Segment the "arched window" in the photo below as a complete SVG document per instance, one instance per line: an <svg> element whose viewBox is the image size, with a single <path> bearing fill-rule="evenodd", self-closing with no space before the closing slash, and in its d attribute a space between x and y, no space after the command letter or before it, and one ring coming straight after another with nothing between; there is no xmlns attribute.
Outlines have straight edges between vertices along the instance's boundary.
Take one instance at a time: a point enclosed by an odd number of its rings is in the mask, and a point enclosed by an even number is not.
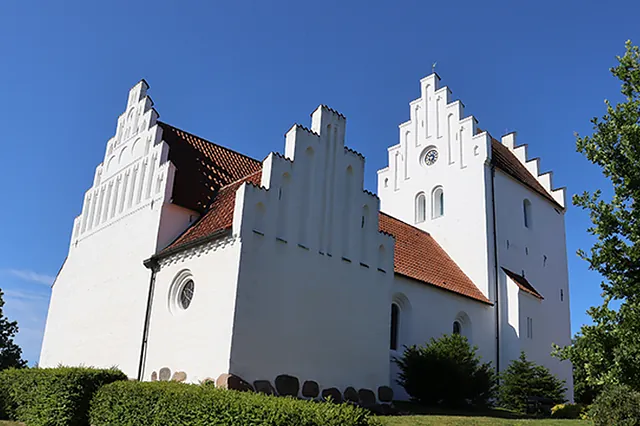
<svg viewBox="0 0 640 426"><path fill-rule="evenodd" d="M390 334L390 350L398 350L399 331L400 309L396 303L392 303L391 308Z"/></svg>
<svg viewBox="0 0 640 426"><path fill-rule="evenodd" d="M432 193L432 218L436 218L440 217L444 215L444 192L442 187L436 187Z"/></svg>
<svg viewBox="0 0 640 426"><path fill-rule="evenodd" d="M423 222L426 218L426 197L424 193L420 193L416 196L415 203L415 222L418 223Z"/></svg>
<svg viewBox="0 0 640 426"><path fill-rule="evenodd" d="M457 320L453 322L453 334L461 334L462 328L461 323Z"/></svg>
<svg viewBox="0 0 640 426"><path fill-rule="evenodd" d="M367 205L364 205L362 210L361 223L361 228L364 229L367 224L369 213L369 209Z"/></svg>
<svg viewBox="0 0 640 426"><path fill-rule="evenodd" d="M531 202L527 199L526 198L523 202L523 210L524 226L527 228L531 228L532 223L531 208Z"/></svg>

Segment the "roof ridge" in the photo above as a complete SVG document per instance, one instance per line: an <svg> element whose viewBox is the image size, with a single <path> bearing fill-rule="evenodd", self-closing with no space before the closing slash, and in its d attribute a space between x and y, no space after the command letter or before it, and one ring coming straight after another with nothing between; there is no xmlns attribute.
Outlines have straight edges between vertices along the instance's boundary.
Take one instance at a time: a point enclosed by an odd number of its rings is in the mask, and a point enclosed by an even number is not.
<svg viewBox="0 0 640 426"><path fill-rule="evenodd" d="M218 192L228 188L258 173L262 173L262 168L259 169L240 178L221 187L220 188Z"/></svg>
<svg viewBox="0 0 640 426"><path fill-rule="evenodd" d="M431 237L433 236L429 233L429 232L419 228L389 214L385 212L379 210L379 214L384 215L392 219L402 223L418 231Z"/></svg>
<svg viewBox="0 0 640 426"><path fill-rule="evenodd" d="M181 132L198 139L205 142L213 145L220 148L234 153L244 157L257 163L260 163L260 161L248 155L235 150L230 148L211 141L195 134L184 130L165 122L157 119L157 123L163 126L167 126L173 129Z"/></svg>

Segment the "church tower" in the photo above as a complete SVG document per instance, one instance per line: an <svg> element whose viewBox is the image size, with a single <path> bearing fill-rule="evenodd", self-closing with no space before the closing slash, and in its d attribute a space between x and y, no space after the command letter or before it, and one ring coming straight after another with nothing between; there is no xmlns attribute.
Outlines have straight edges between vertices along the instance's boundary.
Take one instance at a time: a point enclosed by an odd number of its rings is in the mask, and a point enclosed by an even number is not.
<svg viewBox="0 0 640 426"><path fill-rule="evenodd" d="M490 153L490 137L486 132L478 133L476 118L464 115L464 106L461 101L451 101L451 91L446 87L440 87L440 77L435 73L421 80L421 97L410 103L410 119L399 126L399 144L388 147L389 167L378 171L378 192L381 202L381 210L404 221L430 233L490 300L494 297L491 287L491 249L487 216L491 206L490 191L490 172L486 166Z"/></svg>
<svg viewBox="0 0 640 426"><path fill-rule="evenodd" d="M451 91L446 87L440 87L440 77L434 73L420 81L421 96L410 103L410 120L399 125L399 143L388 148L389 166L378 171L378 192L382 210L431 234L482 292L493 303L496 356L493 362L501 371L524 350L531 360L550 368L553 373L567 382L571 399L572 381L571 365L551 357L552 344L569 345L571 336L569 308L568 274L564 214L566 210L565 188L553 188L552 172L539 173L540 160L527 158L527 145L517 145L515 133L506 134L499 141L477 127L477 120L472 116L465 116L463 103L451 100Z"/></svg>

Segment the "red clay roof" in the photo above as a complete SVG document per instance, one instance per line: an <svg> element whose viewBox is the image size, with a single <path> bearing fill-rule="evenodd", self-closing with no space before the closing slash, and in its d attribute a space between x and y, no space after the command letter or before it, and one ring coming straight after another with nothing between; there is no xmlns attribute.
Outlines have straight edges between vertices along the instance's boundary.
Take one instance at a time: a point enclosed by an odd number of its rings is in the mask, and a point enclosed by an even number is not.
<svg viewBox="0 0 640 426"><path fill-rule="evenodd" d="M208 212L189 228L171 244L161 252L161 254L174 251L181 247L204 239L223 230L230 229L232 225L235 205L236 192L241 185L246 182L259 185L261 180L262 171L261 169L244 177L239 180L221 188L215 196Z"/></svg>
<svg viewBox="0 0 640 426"><path fill-rule="evenodd" d="M494 138L491 138L492 146L492 160L496 167L546 198L559 208L564 209L539 182L508 148Z"/></svg>
<svg viewBox="0 0 640 426"><path fill-rule="evenodd" d="M261 165L259 161L232 150L210 142L184 131L162 122L157 123L163 130L163 139L169 146L169 159L177 169L173 189L173 203L202 213L206 212L210 207L216 192L225 186L261 169Z"/></svg>
<svg viewBox="0 0 640 426"><path fill-rule="evenodd" d="M532 286L524 276L515 273L503 267L503 271L507 274L521 290L541 300L545 298Z"/></svg>
<svg viewBox="0 0 640 426"><path fill-rule="evenodd" d="M394 267L395 273L486 303L491 303L434 239L430 234L412 226L384 213L379 213L379 230L395 237L395 246Z"/></svg>

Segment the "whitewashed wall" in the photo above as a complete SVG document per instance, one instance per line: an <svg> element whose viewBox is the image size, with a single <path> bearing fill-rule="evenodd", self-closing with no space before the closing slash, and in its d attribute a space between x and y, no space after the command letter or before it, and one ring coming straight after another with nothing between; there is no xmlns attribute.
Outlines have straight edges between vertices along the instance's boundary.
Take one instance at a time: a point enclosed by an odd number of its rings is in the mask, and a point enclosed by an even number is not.
<svg viewBox="0 0 640 426"><path fill-rule="evenodd" d="M139 358L150 277L150 272L141 263L157 251L160 234L164 243L184 230L191 215L176 212L167 204L171 197L174 169L167 160L168 146L162 140L162 131L156 124L158 115L152 107L151 99L146 95L147 84L142 80L129 93L126 111L118 120L116 136L108 141L104 160L96 169L93 186L87 191L81 213L74 221L68 256L53 286L40 361L40 366L73 365L89 365L99 367L117 366L132 378L137 376Z"/></svg>
<svg viewBox="0 0 640 426"><path fill-rule="evenodd" d="M524 271L527 280L544 297L542 301L520 290L511 282L508 291L508 304L502 312L503 323L502 334L504 340L502 357L504 365L519 355L520 350L524 350L531 359L548 367L559 377L567 381L570 398L573 394L572 368L570 362L562 362L551 356L553 343L563 346L570 344L571 335L570 316L570 306L564 212L548 200L498 170L495 178L498 254L500 265L520 275ZM531 202L531 223L529 228L524 226L523 202L526 198ZM527 317L533 318L533 339L527 337ZM509 326L504 326L505 315L509 315ZM503 274L502 283L510 281Z"/></svg>
<svg viewBox="0 0 640 426"><path fill-rule="evenodd" d="M451 102L451 91L446 87L439 88L439 78L435 73L421 80L421 97L410 103L410 120L400 125L399 143L388 149L389 167L378 171L378 192L381 202L381 210L430 233L488 298L492 300L493 294L492 278L493 272L487 213L491 202L488 170L485 166L490 150L490 139L486 133L476 134L476 119L472 116L464 117L464 105L459 101ZM444 216L432 218L432 192L438 186L444 190ZM425 222L416 222L416 198L421 192L425 194L427 201ZM438 160L431 167L425 164L425 154L434 147L438 152Z"/></svg>
<svg viewBox="0 0 640 426"><path fill-rule="evenodd" d="M161 261L161 269L157 272L149 326L148 342L143 379L150 380L153 371L157 372L165 366L173 372L180 371L187 373L187 382L197 383L207 378L214 378L229 371L230 350L236 300L236 291L241 245L239 239L225 238L180 253ZM194 292L192 301L187 309L180 309L176 304L176 294L173 290L175 285L180 284L175 280L181 273L188 273L194 282Z"/></svg>
<svg viewBox="0 0 640 426"><path fill-rule="evenodd" d="M232 343L230 371L250 381L261 379L273 380L278 374L291 374L303 380L316 380L322 388L335 386L343 389L348 386L374 389L389 382L388 350L390 305L389 294L393 278L393 239L378 232L378 199L373 195L363 191L364 158L344 148L345 118L324 106L313 112L311 131L295 125L287 135L285 152L294 162L273 154L265 160L261 188L245 184L237 193L233 232L240 232L242 248L234 330Z"/></svg>
<svg viewBox="0 0 640 426"><path fill-rule="evenodd" d="M453 330L453 321L459 321L462 326L461 334L467 337L472 345L476 345L483 362L493 362L495 358L495 333L493 316L494 312L492 306L401 276L396 276L392 287L391 300L400 307L400 320L399 347L425 344L432 338L438 338L445 334L451 334ZM391 363L391 383L396 397L407 398L406 392L396 383L398 369L396 364ZM387 347L390 359L401 356L402 350L392 351Z"/></svg>

